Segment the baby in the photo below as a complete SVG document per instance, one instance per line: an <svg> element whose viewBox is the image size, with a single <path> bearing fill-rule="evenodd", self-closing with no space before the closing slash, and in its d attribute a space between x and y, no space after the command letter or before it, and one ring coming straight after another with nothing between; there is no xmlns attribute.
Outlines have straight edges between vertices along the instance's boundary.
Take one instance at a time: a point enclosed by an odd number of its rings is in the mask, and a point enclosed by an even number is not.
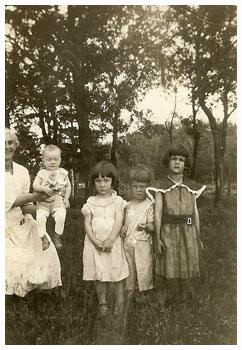
<svg viewBox="0 0 242 350"><path fill-rule="evenodd" d="M38 173L33 184L33 189L38 192L44 192L50 197L45 201L41 201L37 203L37 222L38 232L42 240L43 251L49 247L49 242L46 233L46 221L50 214L51 214L55 221L55 232L53 242L57 249L62 248L62 244L61 235L63 234L66 215L66 209L70 207L69 200L71 192L71 185L68 176L68 172L64 169L59 167L61 162L61 151L56 145L47 145L42 154L42 159L45 169L41 169Z"/></svg>

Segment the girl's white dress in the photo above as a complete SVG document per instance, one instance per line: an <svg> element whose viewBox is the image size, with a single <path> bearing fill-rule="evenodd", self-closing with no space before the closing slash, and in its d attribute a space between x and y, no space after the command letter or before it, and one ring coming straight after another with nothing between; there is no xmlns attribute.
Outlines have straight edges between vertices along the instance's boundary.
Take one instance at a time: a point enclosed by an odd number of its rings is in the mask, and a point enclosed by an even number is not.
<svg viewBox="0 0 242 350"><path fill-rule="evenodd" d="M107 281L111 282L123 280L129 275L129 270L128 265L124 251L122 238L118 235L114 242L111 252L103 252L96 249L90 240L86 233L84 244L83 259L83 280L92 280ZM92 227L93 233L97 239L102 241L108 238L112 230L114 224L117 211L122 210L122 212L126 202L113 191L112 195L107 198L101 198L93 196L88 198L87 202L82 209L83 216L91 216Z"/></svg>
<svg viewBox="0 0 242 350"><path fill-rule="evenodd" d="M30 214L23 215L20 207L11 208L17 197L29 193L30 182L28 170L17 163L13 162L13 174L5 172L5 262L5 294L10 295L14 294L23 297L31 290L36 288L45 289L53 288L61 285L61 269L58 255L54 246L50 239L50 247L46 250L42 252L42 243L40 238L37 233L36 226L36 222Z"/></svg>

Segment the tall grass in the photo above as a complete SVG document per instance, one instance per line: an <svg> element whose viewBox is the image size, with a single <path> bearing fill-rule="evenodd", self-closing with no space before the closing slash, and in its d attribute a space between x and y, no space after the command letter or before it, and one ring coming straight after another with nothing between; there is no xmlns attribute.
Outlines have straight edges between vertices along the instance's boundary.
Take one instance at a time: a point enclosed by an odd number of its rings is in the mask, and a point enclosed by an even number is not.
<svg viewBox="0 0 242 350"><path fill-rule="evenodd" d="M205 281L197 291L197 301L192 303L185 303L175 306L170 306L163 312L157 303L155 291L151 291L142 305L134 305L127 321L126 329L113 315L107 321L100 321L97 316L97 303L93 283L82 282L82 255L84 234L82 217L79 209L71 209L68 213L64 238L64 248L60 256L62 267L63 287L50 291L34 291L28 294L26 298L6 297L6 344L123 344L236 344L236 202L235 198L216 209L209 197L200 199L201 235L204 245L204 257L206 272Z"/></svg>

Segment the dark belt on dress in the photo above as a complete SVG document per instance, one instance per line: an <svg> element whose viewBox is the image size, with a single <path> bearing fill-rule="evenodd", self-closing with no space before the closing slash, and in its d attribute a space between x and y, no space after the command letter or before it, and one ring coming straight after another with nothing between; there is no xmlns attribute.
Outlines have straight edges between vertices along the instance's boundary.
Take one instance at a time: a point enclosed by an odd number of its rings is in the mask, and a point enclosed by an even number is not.
<svg viewBox="0 0 242 350"><path fill-rule="evenodd" d="M162 224L183 224L192 225L193 223L193 217L190 215L176 215L164 214L162 220Z"/></svg>

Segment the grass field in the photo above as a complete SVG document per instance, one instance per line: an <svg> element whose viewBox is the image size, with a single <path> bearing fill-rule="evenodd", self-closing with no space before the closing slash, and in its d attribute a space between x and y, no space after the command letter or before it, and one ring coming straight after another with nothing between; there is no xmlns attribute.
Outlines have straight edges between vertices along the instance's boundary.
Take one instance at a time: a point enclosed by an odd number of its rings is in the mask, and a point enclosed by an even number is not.
<svg viewBox="0 0 242 350"><path fill-rule="evenodd" d="M93 283L82 282L82 254L84 234L82 218L79 209L71 209L68 213L65 232L64 248L60 256L62 266L63 282L63 287L53 291L34 291L28 294L26 298L6 297L6 344L50 344L54 345L101 344L157 344L184 345L188 344L205 345L236 344L236 321L237 317L236 300L236 198L231 199L218 208L214 208L213 201L209 195L199 200L199 206L201 221L201 234L204 245L204 258L206 275L204 282L197 292L197 301L193 303L187 303L168 307L164 314L160 309L153 292L147 295L145 303L141 305L134 305L125 330L120 327L120 323L112 316L109 320L101 321L97 318L97 303Z"/></svg>

